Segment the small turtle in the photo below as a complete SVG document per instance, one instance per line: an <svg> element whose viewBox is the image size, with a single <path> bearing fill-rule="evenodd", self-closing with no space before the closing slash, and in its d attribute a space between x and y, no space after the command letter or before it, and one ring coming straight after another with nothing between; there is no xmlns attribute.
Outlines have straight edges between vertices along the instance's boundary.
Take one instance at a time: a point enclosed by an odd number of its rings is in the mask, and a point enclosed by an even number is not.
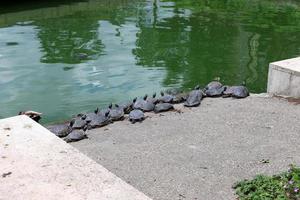
<svg viewBox="0 0 300 200"><path fill-rule="evenodd" d="M25 115L29 117L34 120L34 121L39 122L39 121L41 118L42 113L41 113L34 111L21 111L20 110L19 115Z"/></svg>
<svg viewBox="0 0 300 200"><path fill-rule="evenodd" d="M99 112L99 108L95 108L97 109L93 112L89 113L86 114L86 119L84 120L88 123L92 121L93 118L94 120L94 118Z"/></svg>
<svg viewBox="0 0 300 200"><path fill-rule="evenodd" d="M68 124L58 124L54 125L51 125L47 127L46 128L51 132L55 134L56 136L61 137L66 137L70 132L71 134L72 129L70 125Z"/></svg>
<svg viewBox="0 0 300 200"><path fill-rule="evenodd" d="M201 91L199 86L196 86L195 89L190 92L184 104L184 106L189 107L194 107L200 105L201 101L203 97L203 92Z"/></svg>
<svg viewBox="0 0 300 200"><path fill-rule="evenodd" d="M153 97L148 97L147 100L148 102L152 102L154 104L158 103L159 100L156 98L156 93L155 93L151 96Z"/></svg>
<svg viewBox="0 0 300 200"><path fill-rule="evenodd" d="M160 102L165 103L172 103L175 97L172 95L168 94L164 94L163 90L162 92L161 90L161 96L159 100Z"/></svg>
<svg viewBox="0 0 300 200"><path fill-rule="evenodd" d="M155 104L153 103L155 96L154 94L152 98L151 97L146 99L141 105L140 109L145 112L149 112L154 110Z"/></svg>
<svg viewBox="0 0 300 200"><path fill-rule="evenodd" d="M133 101L128 101L130 102L124 102L120 104L119 103L119 107L123 108L123 110L125 114L129 114L130 112L131 110L132 112L133 106Z"/></svg>
<svg viewBox="0 0 300 200"><path fill-rule="evenodd" d="M205 87L204 92L207 97L217 97L222 96L223 93L225 89L225 85L224 87L220 82L216 81L213 81L211 82Z"/></svg>
<svg viewBox="0 0 300 200"><path fill-rule="evenodd" d="M112 122L111 121L111 120L109 116L110 111L107 111L105 114L101 113L101 112L94 116L94 118L89 123L89 125L88 123L89 128L96 128L104 126Z"/></svg>
<svg viewBox="0 0 300 200"><path fill-rule="evenodd" d="M147 96L148 98L147 93L142 99L138 99L136 98L132 101L134 102L133 105L133 109L142 109L142 107L146 102Z"/></svg>
<svg viewBox="0 0 300 200"><path fill-rule="evenodd" d="M86 119L86 115L82 114L78 114L76 118L73 119L70 123L70 124L73 130L74 129L81 129L87 124Z"/></svg>
<svg viewBox="0 0 300 200"><path fill-rule="evenodd" d="M248 96L249 96L249 92L247 88L244 86L229 86L231 87L226 87L225 91L222 93L224 94L223 97L229 97L240 98L244 98Z"/></svg>
<svg viewBox="0 0 300 200"><path fill-rule="evenodd" d="M132 110L129 114L129 122L130 120L133 124L134 123L139 121L140 122L144 120L145 118L144 114L141 110L137 109Z"/></svg>
<svg viewBox="0 0 300 200"><path fill-rule="evenodd" d="M155 105L154 112L156 113L163 112L167 111L175 109L174 108L174 106L172 104L168 103L159 103Z"/></svg>
<svg viewBox="0 0 300 200"><path fill-rule="evenodd" d="M124 119L124 111L122 107L121 107L117 104L115 104L115 108L113 109L109 112L109 116L112 121L116 121Z"/></svg>
<svg viewBox="0 0 300 200"><path fill-rule="evenodd" d="M86 125L83 129L83 130L74 129L71 133L67 135L68 136L64 138L64 141L68 142L67 143L71 142L75 142L80 140L88 138L87 137L86 133L87 127Z"/></svg>
<svg viewBox="0 0 300 200"><path fill-rule="evenodd" d="M188 97L188 93L184 92L182 92L177 94L176 94L173 100L173 103L178 104L176 103L181 103L185 101L186 101L187 97Z"/></svg>

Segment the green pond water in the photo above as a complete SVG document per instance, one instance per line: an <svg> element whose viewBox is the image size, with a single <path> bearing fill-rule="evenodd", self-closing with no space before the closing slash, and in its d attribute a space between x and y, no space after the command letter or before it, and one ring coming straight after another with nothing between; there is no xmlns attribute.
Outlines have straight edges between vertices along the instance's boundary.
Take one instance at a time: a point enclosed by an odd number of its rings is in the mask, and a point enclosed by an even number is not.
<svg viewBox="0 0 300 200"><path fill-rule="evenodd" d="M294 57L300 55L300 9L297 1L253 0L192 0L160 1L93 0L84 2L74 1L46 4L28 3L12 6L0 7L0 118L12 116L22 110L34 110L44 113L43 124L67 119L76 113L93 110L97 106L102 107L111 102L117 102L168 88L178 88L189 89L198 84L202 86L218 76L224 84L241 84L244 80L252 93L266 92L268 64L273 61Z"/></svg>

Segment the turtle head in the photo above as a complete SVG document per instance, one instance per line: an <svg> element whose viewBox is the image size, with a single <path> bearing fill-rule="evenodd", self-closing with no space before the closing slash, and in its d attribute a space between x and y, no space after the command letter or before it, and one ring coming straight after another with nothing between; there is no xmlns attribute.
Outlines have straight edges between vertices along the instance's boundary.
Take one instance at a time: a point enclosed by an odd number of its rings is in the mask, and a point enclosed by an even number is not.
<svg viewBox="0 0 300 200"><path fill-rule="evenodd" d="M98 114L99 110L98 106L94 112L96 114Z"/></svg>
<svg viewBox="0 0 300 200"><path fill-rule="evenodd" d="M69 124L70 128L71 127L74 125L75 119L72 119Z"/></svg>
<svg viewBox="0 0 300 200"><path fill-rule="evenodd" d="M114 107L119 108L119 105L117 104L114 105L116 106Z"/></svg>
<svg viewBox="0 0 300 200"><path fill-rule="evenodd" d="M83 127L83 131L86 131L88 129L88 125L86 125Z"/></svg>
<svg viewBox="0 0 300 200"><path fill-rule="evenodd" d="M200 88L200 85L196 85L194 89L197 90L201 89Z"/></svg>
<svg viewBox="0 0 300 200"><path fill-rule="evenodd" d="M147 93L143 98L143 100L146 100L148 96Z"/></svg>
<svg viewBox="0 0 300 200"><path fill-rule="evenodd" d="M133 100L133 103L135 103L137 99L137 98L136 96Z"/></svg>
<svg viewBox="0 0 300 200"><path fill-rule="evenodd" d="M110 113L109 109L105 114L105 117L108 117Z"/></svg>
<svg viewBox="0 0 300 200"><path fill-rule="evenodd" d="M111 102L108 107L110 109L112 109L112 105L113 106Z"/></svg>
<svg viewBox="0 0 300 200"><path fill-rule="evenodd" d="M164 96L164 92L162 91L160 92L161 96Z"/></svg>
<svg viewBox="0 0 300 200"><path fill-rule="evenodd" d="M22 115L26 112L22 111L21 111L17 114L20 115Z"/></svg>
<svg viewBox="0 0 300 200"><path fill-rule="evenodd" d="M154 98L156 97L156 92L151 96Z"/></svg>
<svg viewBox="0 0 300 200"><path fill-rule="evenodd" d="M81 118L83 120L85 120L87 116L86 115L82 115Z"/></svg>

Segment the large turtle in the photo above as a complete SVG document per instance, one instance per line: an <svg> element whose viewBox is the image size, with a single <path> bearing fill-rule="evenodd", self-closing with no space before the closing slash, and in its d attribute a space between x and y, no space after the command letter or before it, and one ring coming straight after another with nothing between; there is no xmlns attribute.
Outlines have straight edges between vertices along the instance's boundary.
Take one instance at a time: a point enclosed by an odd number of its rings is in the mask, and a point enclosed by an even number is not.
<svg viewBox="0 0 300 200"><path fill-rule="evenodd" d="M161 92L161 97L159 98L159 102L166 103L172 103L175 97L174 96L174 95L169 94L165 94L162 90Z"/></svg>
<svg viewBox="0 0 300 200"><path fill-rule="evenodd" d="M231 87L226 87L225 91L223 93L223 97L228 97L241 98L245 98L245 97L249 96L249 92L247 88L244 86L229 86Z"/></svg>
<svg viewBox="0 0 300 200"><path fill-rule="evenodd" d="M72 130L72 132L65 137L64 140L65 141L68 143L71 142L80 141L78 140L86 139L87 137L86 133L87 127L86 125L83 129L84 130L80 130L76 129Z"/></svg>
<svg viewBox="0 0 300 200"><path fill-rule="evenodd" d="M55 134L56 136L61 137L66 137L70 132L71 134L72 129L69 123L63 123L65 124L61 124L51 125L47 127L46 128L51 132Z"/></svg>
<svg viewBox="0 0 300 200"><path fill-rule="evenodd" d="M131 123L139 122L143 121L145 118L144 114L141 110L137 109L132 110L129 114L129 121L133 122Z"/></svg>
<svg viewBox="0 0 300 200"><path fill-rule="evenodd" d="M225 86L221 85L223 84L217 81L213 81L211 82L205 87L204 92L207 97L217 97L222 96L223 93L225 89Z"/></svg>
<svg viewBox="0 0 300 200"><path fill-rule="evenodd" d="M115 108L111 109L109 113L109 116L112 121L116 121L121 120L124 118L124 111L122 107L121 107L117 104L115 104Z"/></svg>
<svg viewBox="0 0 300 200"><path fill-rule="evenodd" d="M108 111L104 114L101 112L94 116L94 118L89 122L88 123L89 128L96 128L104 126L112 122L111 121L111 120L109 115L110 111Z"/></svg>
<svg viewBox="0 0 300 200"><path fill-rule="evenodd" d="M78 114L76 118L73 119L70 123L70 124L73 130L74 129L81 129L87 124L86 119L86 115L82 114Z"/></svg>
<svg viewBox="0 0 300 200"><path fill-rule="evenodd" d="M200 105L201 101L203 97L203 93L199 86L196 86L195 89L190 92L184 104L184 106L189 107L194 107Z"/></svg>
<svg viewBox="0 0 300 200"><path fill-rule="evenodd" d="M147 93L143 98L139 98L139 99L136 98L132 101L134 102L133 105L133 109L142 109L142 107L146 102L146 100L148 96Z"/></svg>
<svg viewBox="0 0 300 200"><path fill-rule="evenodd" d="M175 109L174 108L174 106L172 104L168 103L159 103L155 105L154 112L156 113L163 112L167 111Z"/></svg>

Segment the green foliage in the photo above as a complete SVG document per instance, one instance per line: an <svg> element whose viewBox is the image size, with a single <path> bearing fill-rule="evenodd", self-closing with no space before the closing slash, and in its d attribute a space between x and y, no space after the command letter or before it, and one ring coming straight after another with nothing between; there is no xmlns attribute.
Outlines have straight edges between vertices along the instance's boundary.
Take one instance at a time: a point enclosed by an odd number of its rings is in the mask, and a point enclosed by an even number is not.
<svg viewBox="0 0 300 200"><path fill-rule="evenodd" d="M239 196L239 200L296 200L300 199L300 190L299 192L300 184L300 168L292 166L288 171L283 173L279 175L270 176L260 175L256 176L253 180L244 180L234 185L234 189L236 190L236 194Z"/></svg>

